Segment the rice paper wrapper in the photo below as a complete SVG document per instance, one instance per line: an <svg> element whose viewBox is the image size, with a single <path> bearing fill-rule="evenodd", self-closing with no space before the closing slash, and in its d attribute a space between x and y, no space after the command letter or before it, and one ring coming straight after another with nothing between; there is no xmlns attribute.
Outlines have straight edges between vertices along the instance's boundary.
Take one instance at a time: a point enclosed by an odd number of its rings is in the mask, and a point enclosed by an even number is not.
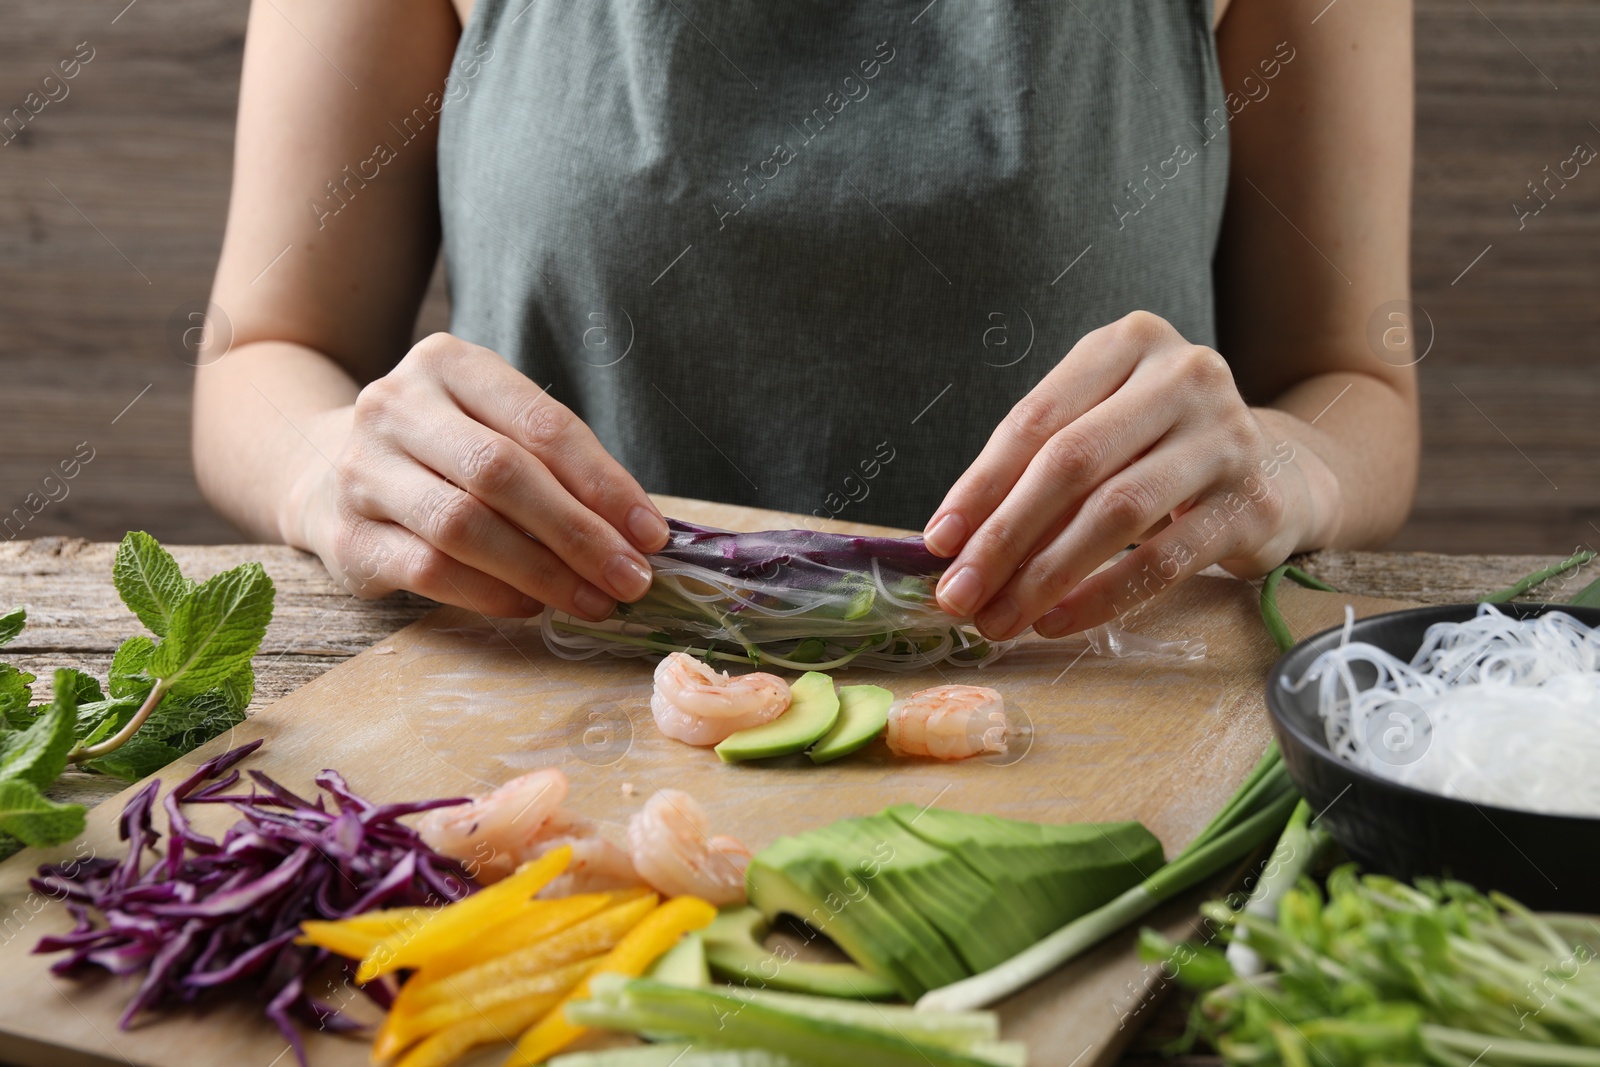
<svg viewBox="0 0 1600 1067"><path fill-rule="evenodd" d="M604 651L627 656L685 650L717 658L810 669L853 665L910 670L940 661L976 665L992 661L1015 643L984 640L969 620L948 615L934 600L934 588L949 561L931 554L919 538L880 538L797 530L732 533L669 519L669 543L650 559L655 578L649 593L637 603L622 604L606 623L593 624L547 608L543 622L546 640L556 654L579 659Z"/></svg>

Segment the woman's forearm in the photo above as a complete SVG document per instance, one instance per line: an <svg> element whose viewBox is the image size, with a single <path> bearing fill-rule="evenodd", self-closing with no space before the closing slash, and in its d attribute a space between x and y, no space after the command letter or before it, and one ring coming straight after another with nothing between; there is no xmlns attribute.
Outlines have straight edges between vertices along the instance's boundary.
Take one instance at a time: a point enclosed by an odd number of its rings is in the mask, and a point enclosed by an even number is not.
<svg viewBox="0 0 1600 1067"><path fill-rule="evenodd" d="M1316 514L1297 550L1377 547L1391 537L1407 519L1416 485L1419 432L1415 398L1378 378L1360 373L1336 372L1317 375L1302 381L1254 412L1272 437L1293 449L1293 459L1285 459L1286 448L1280 448L1274 457L1306 480Z"/></svg>
<svg viewBox="0 0 1600 1067"><path fill-rule="evenodd" d="M305 526L305 509L296 505L313 479L330 473L350 432L352 406L360 387L333 360L310 348L289 342L261 341L241 345L197 372L192 445L197 479L207 501L251 539L312 548Z"/></svg>

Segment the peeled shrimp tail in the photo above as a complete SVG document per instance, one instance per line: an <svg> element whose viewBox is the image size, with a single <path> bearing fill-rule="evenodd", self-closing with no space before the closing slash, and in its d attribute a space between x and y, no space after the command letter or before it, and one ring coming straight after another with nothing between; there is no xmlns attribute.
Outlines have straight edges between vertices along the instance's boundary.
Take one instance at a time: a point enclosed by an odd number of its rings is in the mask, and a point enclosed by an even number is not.
<svg viewBox="0 0 1600 1067"><path fill-rule="evenodd" d="M897 702L890 708L885 739L895 754L952 760L966 758L984 753L1002 753L1006 752L1009 724L1003 710L1003 699L997 691L984 687L961 685L943 685L924 690Z"/></svg>
<svg viewBox="0 0 1600 1067"><path fill-rule="evenodd" d="M744 873L750 852L733 837L708 837L708 823L702 807L687 794L677 790L657 791L628 825L629 854L636 870L650 886L667 896L693 895L719 906L745 901Z"/></svg>
<svg viewBox="0 0 1600 1067"><path fill-rule="evenodd" d="M662 734L685 743L702 746L716 745L734 733L772 720L787 710L791 698L788 684L777 676L756 672L734 676L714 670L702 661L683 653L671 653L657 665L651 704L652 714Z"/></svg>
<svg viewBox="0 0 1600 1067"><path fill-rule="evenodd" d="M561 770L549 767L516 777L486 794L464 804L428 811L419 822L417 830L427 845L445 855L480 866L489 873L515 865L517 856L531 843L547 832L546 828L568 794L569 783Z"/></svg>

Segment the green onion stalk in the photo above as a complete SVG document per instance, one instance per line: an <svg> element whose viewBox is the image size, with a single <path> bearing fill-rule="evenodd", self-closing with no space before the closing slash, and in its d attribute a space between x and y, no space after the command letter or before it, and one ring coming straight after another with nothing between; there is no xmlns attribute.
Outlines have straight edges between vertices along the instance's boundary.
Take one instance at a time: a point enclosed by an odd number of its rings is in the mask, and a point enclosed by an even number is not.
<svg viewBox="0 0 1600 1067"><path fill-rule="evenodd" d="M1534 571L1509 587L1490 593L1479 599L1479 603L1507 603L1530 592L1543 583L1586 564L1595 558L1596 552L1588 550L1580 550L1568 558L1554 565ZM1600 580L1583 589L1570 603L1591 606L1600 605Z"/></svg>

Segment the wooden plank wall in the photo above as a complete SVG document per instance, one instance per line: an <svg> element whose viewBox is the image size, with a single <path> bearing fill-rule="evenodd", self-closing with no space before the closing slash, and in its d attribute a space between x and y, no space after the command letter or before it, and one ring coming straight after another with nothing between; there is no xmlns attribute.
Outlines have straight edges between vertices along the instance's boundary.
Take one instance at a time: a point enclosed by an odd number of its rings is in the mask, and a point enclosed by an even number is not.
<svg viewBox="0 0 1600 1067"><path fill-rule="evenodd" d="M187 461L189 368L171 352L166 322L176 307L207 292L224 219L245 4L236 0L54 0L8 5L0 38L0 114L6 113L84 41L94 57L0 154L0 514L8 513L84 443L94 456L27 527L24 536L67 533L107 540L140 526L167 540L202 543L238 537L200 501ZM1521 228L1511 206L1583 141L1600 148L1600 81L1594 43L1600 40L1600 6L1589 0L1418 0L1419 97L1414 256L1417 300L1433 320L1437 340L1421 365L1426 445L1418 510L1394 547L1447 551L1553 552L1600 540L1600 480L1592 468L1600 387L1600 171L1587 167ZM432 329L446 320L438 284L422 324Z"/></svg>

